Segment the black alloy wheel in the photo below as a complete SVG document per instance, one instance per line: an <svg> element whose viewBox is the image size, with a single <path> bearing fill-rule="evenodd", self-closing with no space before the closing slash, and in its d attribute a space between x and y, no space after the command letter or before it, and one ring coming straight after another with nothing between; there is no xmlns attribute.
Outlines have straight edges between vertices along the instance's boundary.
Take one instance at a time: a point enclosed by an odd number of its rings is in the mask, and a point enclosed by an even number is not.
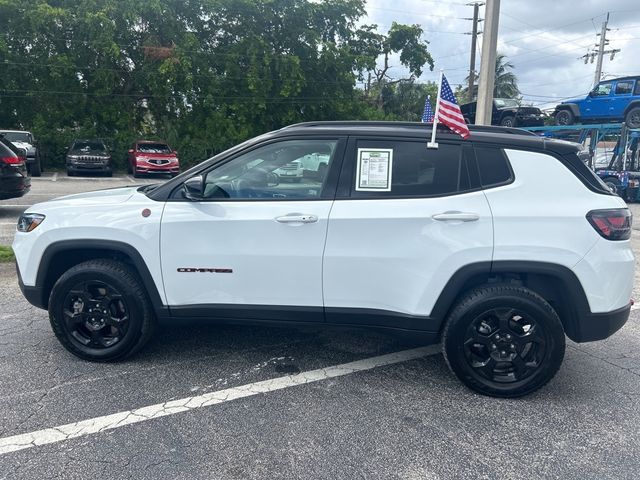
<svg viewBox="0 0 640 480"><path fill-rule="evenodd" d="M548 340L544 331L530 315L512 308L493 308L476 317L467 329L464 342L465 350L465 358L469 365L481 376L493 382L510 383L521 381L534 373L541 366L545 356Z"/></svg>
<svg viewBox="0 0 640 480"><path fill-rule="evenodd" d="M49 315L52 328L58 339L65 348L78 357L94 361L112 361L122 359L133 354L145 345L151 336L155 327L155 318L146 292L135 270L128 265L119 261L106 259L96 259L81 263L69 269L58 279L53 288L49 300Z"/></svg>
<svg viewBox="0 0 640 480"><path fill-rule="evenodd" d="M443 353L451 369L466 386L482 394L499 397L516 397L528 394L542 387L556 374L563 360L565 348L565 335L560 319L554 310L541 296L524 287L507 285L482 286L464 295L451 312L443 331Z"/></svg>
<svg viewBox="0 0 640 480"><path fill-rule="evenodd" d="M71 288L64 301L63 315L66 323L67 330L74 340L85 346L100 349L112 347L123 339L127 332L129 325L129 313L125 299L117 288L108 283L97 281L84 281Z"/></svg>
<svg viewBox="0 0 640 480"><path fill-rule="evenodd" d="M555 116L555 124L560 126L565 125L572 125L575 120L573 113L569 110L564 109L557 112Z"/></svg>

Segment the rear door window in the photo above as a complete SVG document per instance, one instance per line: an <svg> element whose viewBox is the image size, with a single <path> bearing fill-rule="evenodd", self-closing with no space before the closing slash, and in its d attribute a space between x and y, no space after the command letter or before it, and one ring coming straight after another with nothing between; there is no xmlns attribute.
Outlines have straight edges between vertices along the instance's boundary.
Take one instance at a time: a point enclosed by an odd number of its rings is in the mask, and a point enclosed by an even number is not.
<svg viewBox="0 0 640 480"><path fill-rule="evenodd" d="M425 197L450 195L470 190L472 188L467 158L461 145L440 143L438 149L427 149L427 141L393 140L388 141L362 139L357 142L356 154L351 191L351 197L359 198Z"/></svg>

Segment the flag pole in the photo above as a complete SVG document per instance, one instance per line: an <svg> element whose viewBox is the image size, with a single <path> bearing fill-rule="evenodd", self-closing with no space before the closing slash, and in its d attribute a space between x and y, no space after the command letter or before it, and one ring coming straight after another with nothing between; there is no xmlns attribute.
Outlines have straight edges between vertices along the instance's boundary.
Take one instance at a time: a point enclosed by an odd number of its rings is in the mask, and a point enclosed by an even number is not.
<svg viewBox="0 0 640 480"><path fill-rule="evenodd" d="M441 90L443 74L443 70L440 68L440 75L438 85L436 105L433 122L431 141L427 143L427 148L436 149L438 148L438 143L434 140L436 140L436 132L438 120L438 115L440 107Z"/></svg>

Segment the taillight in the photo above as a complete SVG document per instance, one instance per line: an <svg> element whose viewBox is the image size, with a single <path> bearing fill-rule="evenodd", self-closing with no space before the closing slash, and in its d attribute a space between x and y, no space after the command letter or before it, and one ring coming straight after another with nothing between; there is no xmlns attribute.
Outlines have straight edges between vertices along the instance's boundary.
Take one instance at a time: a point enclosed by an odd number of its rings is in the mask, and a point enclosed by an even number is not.
<svg viewBox="0 0 640 480"><path fill-rule="evenodd" d="M25 163L26 159L24 157L14 156L6 156L4 157L0 157L0 163L3 163L7 165L19 165Z"/></svg>
<svg viewBox="0 0 640 480"><path fill-rule="evenodd" d="M626 240L630 238L632 226L632 215L628 209L614 209L594 210L589 212L586 217L589 222L601 236L608 240Z"/></svg>

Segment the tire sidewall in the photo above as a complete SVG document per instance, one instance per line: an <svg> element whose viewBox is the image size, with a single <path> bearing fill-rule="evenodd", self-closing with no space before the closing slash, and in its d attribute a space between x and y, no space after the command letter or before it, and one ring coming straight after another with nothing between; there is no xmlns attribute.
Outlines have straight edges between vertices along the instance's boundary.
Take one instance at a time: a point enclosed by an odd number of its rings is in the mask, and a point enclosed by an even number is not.
<svg viewBox="0 0 640 480"><path fill-rule="evenodd" d="M107 361L116 359L127 354L134 346L140 337L144 321L144 309L138 297L131 293L136 288L127 279L123 279L107 271L94 267L75 272L67 272L54 286L51 293L49 303L49 316L54 332L65 348L81 358L98 361ZM64 301L70 289L84 281L100 281L110 284L117 289L123 298L129 313L129 323L127 332L122 340L112 347L103 349L91 348L83 345L73 338L64 319L63 310Z"/></svg>
<svg viewBox="0 0 640 480"><path fill-rule="evenodd" d="M517 294L504 294L488 297L480 297L475 301L464 305L462 309L453 312L455 318L450 319L443 346L450 366L453 371L461 381L474 390L482 394L505 397L515 397L524 395L539 388L550 380L554 376L563 360L565 345L565 335L561 323L549 305L545 307L536 301ZM478 316L494 308L515 308L527 313L535 319L538 328L542 327L546 341L543 363L534 373L522 380L511 383L503 383L491 381L483 377L473 369L466 360L464 348L464 344L467 328Z"/></svg>
<svg viewBox="0 0 640 480"><path fill-rule="evenodd" d="M573 114L568 110L560 110L556 115L555 117L555 121L556 125L572 125L574 122ZM560 118L566 118L566 121L562 122Z"/></svg>
<svg viewBox="0 0 640 480"><path fill-rule="evenodd" d="M625 117L625 122L629 128L640 128L640 121L637 125L631 122L631 118L635 111L640 117L640 107L633 107L627 114Z"/></svg>

